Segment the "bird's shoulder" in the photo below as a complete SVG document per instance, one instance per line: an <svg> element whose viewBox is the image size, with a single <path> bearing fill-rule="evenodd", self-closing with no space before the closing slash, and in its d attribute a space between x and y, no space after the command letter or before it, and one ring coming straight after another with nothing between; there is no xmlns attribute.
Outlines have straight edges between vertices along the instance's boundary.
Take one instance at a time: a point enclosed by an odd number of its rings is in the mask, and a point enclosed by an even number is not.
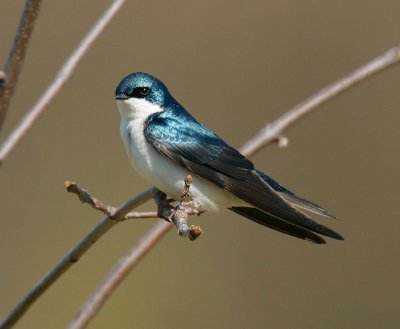
<svg viewBox="0 0 400 329"><path fill-rule="evenodd" d="M174 107L161 112L153 114L147 119L144 130L144 133L149 142L161 153L171 159L186 167L189 162L201 165L205 165L211 169L215 170L229 176L243 179L246 172L253 171L254 167L251 161L234 148L229 145L211 130L199 122L188 112L182 107Z"/></svg>

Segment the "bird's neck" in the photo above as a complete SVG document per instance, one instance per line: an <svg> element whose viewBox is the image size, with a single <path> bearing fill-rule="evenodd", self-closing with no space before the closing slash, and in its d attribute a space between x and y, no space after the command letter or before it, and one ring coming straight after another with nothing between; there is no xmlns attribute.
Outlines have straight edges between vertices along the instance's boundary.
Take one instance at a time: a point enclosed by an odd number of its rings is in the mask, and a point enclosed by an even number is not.
<svg viewBox="0 0 400 329"><path fill-rule="evenodd" d="M162 112L162 108L158 105L149 102L143 99L131 98L127 100L122 100L117 101L117 105L122 119L124 119L128 121L147 118L150 115L158 112Z"/></svg>

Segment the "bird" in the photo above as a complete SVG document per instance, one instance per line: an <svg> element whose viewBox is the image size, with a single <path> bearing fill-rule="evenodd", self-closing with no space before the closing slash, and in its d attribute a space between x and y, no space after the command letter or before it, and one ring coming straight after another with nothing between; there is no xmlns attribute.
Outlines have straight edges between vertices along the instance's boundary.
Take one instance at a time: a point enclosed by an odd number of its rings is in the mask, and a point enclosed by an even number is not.
<svg viewBox="0 0 400 329"><path fill-rule="evenodd" d="M173 97L163 82L148 73L136 72L123 78L117 86L114 98L121 116L120 127L120 134L130 161L135 170L158 189L175 200L179 200L185 187L184 179L190 174L193 178L189 192L198 211L218 212L222 208L226 208L257 223L277 231L318 244L326 243L324 236L339 240L344 240L340 234L314 220L304 210L329 218L336 218L315 203L297 196L266 174L256 168L252 162L233 147L229 145L216 134L198 121Z"/></svg>

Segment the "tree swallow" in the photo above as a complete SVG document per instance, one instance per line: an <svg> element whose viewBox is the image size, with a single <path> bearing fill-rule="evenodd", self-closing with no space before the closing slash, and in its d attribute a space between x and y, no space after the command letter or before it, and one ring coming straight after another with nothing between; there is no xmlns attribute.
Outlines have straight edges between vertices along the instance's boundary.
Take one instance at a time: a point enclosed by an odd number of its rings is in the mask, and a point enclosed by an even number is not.
<svg viewBox="0 0 400 329"><path fill-rule="evenodd" d="M312 219L300 209L304 209L326 217L335 218L325 210L314 203L299 197L265 174L255 168L252 162L234 148L230 146L209 129L200 123L175 100L161 81L149 74L138 72L129 75L120 82L115 91L115 97L121 117L120 133L131 163L138 173L160 190L178 201L184 188L184 178L190 174L194 179L190 189L191 197L200 211L216 211L224 207L265 226L284 233L320 244L326 242L319 234L343 241L342 236Z"/></svg>

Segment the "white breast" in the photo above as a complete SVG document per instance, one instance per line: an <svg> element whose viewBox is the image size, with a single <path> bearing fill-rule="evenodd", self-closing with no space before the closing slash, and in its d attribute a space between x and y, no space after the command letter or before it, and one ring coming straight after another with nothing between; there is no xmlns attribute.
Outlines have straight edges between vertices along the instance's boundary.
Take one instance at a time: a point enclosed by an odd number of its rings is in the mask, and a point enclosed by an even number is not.
<svg viewBox="0 0 400 329"><path fill-rule="evenodd" d="M162 111L161 108L142 99L131 98L127 100L117 102L121 115L120 133L125 145L126 150L131 163L138 173L156 187L176 200L179 200L184 187L184 180L187 175L192 175L193 181L190 190L192 197L199 205L203 210L218 211L219 207L228 207L234 205L243 205L243 201L213 184L197 176L176 164L159 153L146 139L143 132L145 122L148 116L153 113Z"/></svg>

